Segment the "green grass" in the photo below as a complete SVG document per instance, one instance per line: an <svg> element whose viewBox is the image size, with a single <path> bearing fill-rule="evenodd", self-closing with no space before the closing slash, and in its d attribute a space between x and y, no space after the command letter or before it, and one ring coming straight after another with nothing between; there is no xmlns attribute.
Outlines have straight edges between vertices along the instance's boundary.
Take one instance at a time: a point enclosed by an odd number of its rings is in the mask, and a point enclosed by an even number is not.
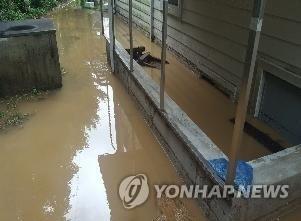
<svg viewBox="0 0 301 221"><path fill-rule="evenodd" d="M4 21L19 20L33 18L38 18L40 17L58 5L59 3L65 1L63 0L0 0L0 20Z"/></svg>
<svg viewBox="0 0 301 221"><path fill-rule="evenodd" d="M11 113L12 112L7 112L7 113L3 115L3 117L0 121L0 130L6 129L10 127L18 126L23 124L26 119L27 119L29 115L28 114L24 114L19 112L15 112Z"/></svg>
<svg viewBox="0 0 301 221"><path fill-rule="evenodd" d="M8 128L22 125L28 118L29 116L29 114L25 114L20 112L15 109L9 109L11 110L1 111L0 114L0 131L3 130L8 129Z"/></svg>
<svg viewBox="0 0 301 221"><path fill-rule="evenodd" d="M42 99L44 99L47 94L47 92L41 92L36 89L34 89L30 92L22 95L18 95L8 98L4 99L0 99L0 132L6 129L13 127L20 126L29 118L31 114L25 113L20 112L18 109L18 105L20 102L29 101L36 101Z"/></svg>

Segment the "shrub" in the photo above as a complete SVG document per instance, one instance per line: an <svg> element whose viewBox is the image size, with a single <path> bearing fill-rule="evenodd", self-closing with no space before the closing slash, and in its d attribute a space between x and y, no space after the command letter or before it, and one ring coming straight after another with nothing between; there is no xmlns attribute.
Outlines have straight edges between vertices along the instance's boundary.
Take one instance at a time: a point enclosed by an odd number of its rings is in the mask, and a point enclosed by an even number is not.
<svg viewBox="0 0 301 221"><path fill-rule="evenodd" d="M13 20L17 20L29 18L38 18L40 17L48 11L57 6L59 2L61 2L64 0L9 0L0 0L0 20L4 21Z"/></svg>

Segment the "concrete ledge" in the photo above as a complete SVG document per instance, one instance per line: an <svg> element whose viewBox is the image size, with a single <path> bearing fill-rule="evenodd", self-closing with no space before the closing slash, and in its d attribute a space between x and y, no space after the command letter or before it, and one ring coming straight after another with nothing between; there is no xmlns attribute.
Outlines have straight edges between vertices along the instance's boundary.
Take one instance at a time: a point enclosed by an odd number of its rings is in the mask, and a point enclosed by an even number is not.
<svg viewBox="0 0 301 221"><path fill-rule="evenodd" d="M30 35L36 34L40 34L43 32L54 32L54 34L56 30L55 28L52 20L47 18L43 18L41 19L31 19L14 21L0 22L0 37L3 38L14 37ZM16 30L12 28L14 28L23 27L31 27L32 25L32 29Z"/></svg>
<svg viewBox="0 0 301 221"><path fill-rule="evenodd" d="M115 41L114 63L115 67L115 74L122 82L139 105L143 113L146 120L166 151L179 172L183 175L187 184L208 185L218 184L223 186L224 182L215 172L209 164L209 160L222 158L229 159L166 93L165 98L165 112L160 111L159 106L159 86L149 76L140 65L134 62L134 70L131 74L129 70L129 55L118 41ZM300 183L301 159L301 154L300 147L296 147L288 149L284 152L262 158L248 162L254 169L254 180L253 184L276 184L280 183L293 185L292 190L295 191L287 200L273 199L264 199L260 200L240 198L240 199L233 198L225 199L199 199L200 205L202 206L210 220L230 221L235 220L246 220L265 219L268 213L271 218L279 215L280 208L287 208L289 202L295 202L300 196L300 191L295 190ZM274 174L277 174L277 168L281 172L282 176L274 177L270 170L275 170ZM296 162L292 165L287 163L292 154ZM106 35L107 43L107 54L109 59L109 39Z"/></svg>
<svg viewBox="0 0 301 221"><path fill-rule="evenodd" d="M298 176L301 183L301 165L300 161L301 151L301 145L297 145L299 146L292 147L276 153L271 155L266 156L250 161L249 164L253 167L254 173L253 184L270 184L279 183L287 179Z"/></svg>

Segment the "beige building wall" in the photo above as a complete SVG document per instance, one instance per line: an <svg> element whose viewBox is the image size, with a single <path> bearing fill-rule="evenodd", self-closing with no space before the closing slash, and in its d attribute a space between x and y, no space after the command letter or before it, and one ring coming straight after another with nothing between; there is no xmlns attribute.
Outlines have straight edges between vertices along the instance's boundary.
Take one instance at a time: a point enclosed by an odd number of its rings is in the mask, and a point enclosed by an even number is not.
<svg viewBox="0 0 301 221"><path fill-rule="evenodd" d="M212 79L228 93L234 96L240 81L243 71L248 35L248 29L251 15L252 1L248 0L182 0L182 16L178 17L170 15L168 18L168 45ZM274 65L279 69L283 69L282 77L293 83L297 81L301 83L301 4L301 0L270 0L267 4L263 27L263 31L260 46L260 53L258 59L263 58L265 62ZM150 29L150 0L133 0L133 8L134 22L147 33ZM154 27L155 38L161 39L162 14L160 0L155 0ZM118 14L127 19L128 14L128 0L116 0L116 7Z"/></svg>

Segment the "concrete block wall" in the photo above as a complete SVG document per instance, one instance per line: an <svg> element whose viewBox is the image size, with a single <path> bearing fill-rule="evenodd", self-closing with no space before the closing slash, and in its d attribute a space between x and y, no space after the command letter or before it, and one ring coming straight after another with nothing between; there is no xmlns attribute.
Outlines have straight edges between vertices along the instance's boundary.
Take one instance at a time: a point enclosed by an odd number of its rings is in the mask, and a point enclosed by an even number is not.
<svg viewBox="0 0 301 221"><path fill-rule="evenodd" d="M62 85L62 81L56 37L56 33L52 23L50 20L42 19L44 20L37 20L33 21L29 20L21 22L19 25L27 24L36 25L38 30L34 31L31 33L9 33L0 37L0 97L10 96L21 93L32 91L32 89L45 90L60 88ZM15 23L11 22L13 23L6 26L10 26ZM43 30L44 26L47 30Z"/></svg>

